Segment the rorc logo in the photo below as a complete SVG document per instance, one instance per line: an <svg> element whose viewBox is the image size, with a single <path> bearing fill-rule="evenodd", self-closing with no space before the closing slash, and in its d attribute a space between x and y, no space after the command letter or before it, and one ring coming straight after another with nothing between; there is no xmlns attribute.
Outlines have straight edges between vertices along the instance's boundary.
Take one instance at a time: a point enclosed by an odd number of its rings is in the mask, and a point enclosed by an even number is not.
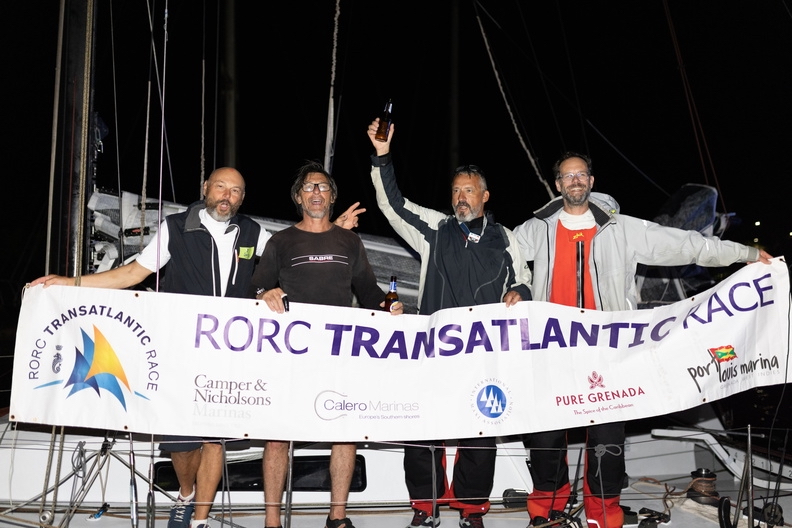
<svg viewBox="0 0 792 528"><path fill-rule="evenodd" d="M100 330L94 325L92 338L85 330L81 329L82 341L82 349L75 346L74 357L74 363L68 378L48 382L38 386L39 389L55 385L61 385L68 390L67 398L81 391L89 389L95 392L100 398L104 391L112 396L127 410L125 392L133 393L122 364L113 347ZM58 352L54 355L52 363L52 371L56 374L60 373L62 364L64 359L60 351L62 347L58 346Z"/></svg>

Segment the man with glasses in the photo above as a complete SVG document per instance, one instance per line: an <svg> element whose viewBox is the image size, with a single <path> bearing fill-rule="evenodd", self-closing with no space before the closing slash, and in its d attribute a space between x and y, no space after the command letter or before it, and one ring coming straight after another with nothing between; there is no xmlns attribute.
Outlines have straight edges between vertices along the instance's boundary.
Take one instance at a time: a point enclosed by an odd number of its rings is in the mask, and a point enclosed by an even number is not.
<svg viewBox="0 0 792 528"><path fill-rule="evenodd" d="M289 303L293 302L335 306L352 306L354 292L360 305L368 310L383 307L386 293L381 290L367 258L365 248L358 235L331 223L330 218L338 193L335 181L319 163L309 162L300 168L291 189L291 197L302 220L296 224L273 235L268 242L251 281L257 289L257 298L265 301L269 308L278 313L285 313L289 305L284 302L287 294ZM356 448L355 443L333 443L331 450L330 465L331 505L325 528L354 528L350 519L346 517L346 506L355 466ZM280 527L280 510L288 468L288 441L268 441L264 450L263 465L265 500L265 527ZM398 301L391 304L391 313L397 315L403 313L403 305Z"/></svg>
<svg viewBox="0 0 792 528"><path fill-rule="evenodd" d="M390 153L390 145L395 129L393 123L387 141L375 140L379 119L375 119L368 127L368 134L376 153L371 158L372 167L371 174L379 206L395 231L420 255L421 265L418 305L419 313L429 315L441 309L504 302L509 307L522 300L530 300L530 272L519 253L516 240L511 232L485 213L484 207L490 196L483 172L474 165L458 167L454 172L451 187L451 204L454 214L450 215L416 205L403 197L397 185ZM496 438L471 438L458 440L457 458L454 465L453 482L449 488L445 476L443 440L430 441L427 445L406 446L404 459L405 479L414 513L410 528L436 526L439 522L435 498L460 512L460 527L484 528L483 518L490 506L489 496L493 485L496 454Z"/></svg>
<svg viewBox="0 0 792 528"><path fill-rule="evenodd" d="M235 168L223 167L213 171L202 187L204 200L193 203L183 212L170 215L161 224L157 234L134 261L114 269L77 278L51 275L36 279L31 286L39 284L123 289L138 285L158 269L163 269L161 288L164 292L223 297L248 298L251 293L251 279L256 258L261 255L271 235L252 219L238 212L245 198L245 180ZM207 528L209 515L222 477L224 440L166 435L160 448L170 453L179 486L178 496L169 513L168 528ZM356 209L356 202L336 220L337 225L350 229L357 226L357 216L366 209Z"/></svg>
<svg viewBox="0 0 792 528"><path fill-rule="evenodd" d="M590 159L582 154L567 151L554 165L555 184L560 196L552 200L514 230L523 258L533 262L533 299L594 310L619 311L637 309L638 297L635 276L638 264L665 266L696 264L703 266L727 266L737 262L768 262L772 257L763 250L685 230L664 226L619 213L619 206L611 196L591 191L594 181ZM623 512L619 504L625 473L624 449L625 433L624 422L587 426L586 455L583 503L589 527L616 528L623 526ZM547 522L553 511L563 511L571 492L567 459L567 430L559 430L529 434L525 445L531 449L530 469L534 488L529 496L527 508L534 526Z"/></svg>

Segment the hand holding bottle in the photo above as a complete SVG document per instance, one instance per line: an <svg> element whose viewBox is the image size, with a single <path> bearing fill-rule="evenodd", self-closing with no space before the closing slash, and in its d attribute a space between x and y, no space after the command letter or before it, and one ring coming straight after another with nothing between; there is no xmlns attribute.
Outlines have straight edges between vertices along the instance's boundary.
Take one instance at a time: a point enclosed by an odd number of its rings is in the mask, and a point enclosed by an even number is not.
<svg viewBox="0 0 792 528"><path fill-rule="evenodd" d="M383 142L375 139L375 136L380 124L380 118L376 118L368 127L367 132L378 156L382 156L389 153L390 148L390 144L393 138L395 131L395 125L391 122L390 128L390 132L387 140Z"/></svg>
<svg viewBox="0 0 792 528"><path fill-rule="evenodd" d="M392 123L392 100L389 98L380 117L377 130L374 137L377 141L386 142L389 137L390 127Z"/></svg>
<svg viewBox="0 0 792 528"><path fill-rule="evenodd" d="M386 295L384 308L388 311L393 311L393 304L399 302L399 297L397 291L397 276L391 276L390 279L389 291Z"/></svg>

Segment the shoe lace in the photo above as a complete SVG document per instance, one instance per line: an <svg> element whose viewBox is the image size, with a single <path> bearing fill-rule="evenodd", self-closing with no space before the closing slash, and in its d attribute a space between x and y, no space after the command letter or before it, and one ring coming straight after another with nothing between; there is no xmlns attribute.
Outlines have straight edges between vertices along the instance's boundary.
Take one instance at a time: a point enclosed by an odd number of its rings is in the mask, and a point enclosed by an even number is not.
<svg viewBox="0 0 792 528"><path fill-rule="evenodd" d="M434 526L435 522L434 523L435 518L431 515L424 511L415 509L413 519L410 526Z"/></svg>
<svg viewBox="0 0 792 528"><path fill-rule="evenodd" d="M182 521L186 514L190 502L184 500L179 497L172 508L173 514L173 518L178 521Z"/></svg>
<svg viewBox="0 0 792 528"><path fill-rule="evenodd" d="M467 517L462 519L460 526L467 528L467 527L474 528L484 528L483 518L479 516L477 517Z"/></svg>

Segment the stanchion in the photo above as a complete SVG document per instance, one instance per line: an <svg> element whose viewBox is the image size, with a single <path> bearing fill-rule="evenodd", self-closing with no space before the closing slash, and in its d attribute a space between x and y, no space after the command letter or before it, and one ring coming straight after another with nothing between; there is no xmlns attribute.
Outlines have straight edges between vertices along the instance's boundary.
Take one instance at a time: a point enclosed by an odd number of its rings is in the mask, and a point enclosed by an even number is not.
<svg viewBox="0 0 792 528"><path fill-rule="evenodd" d="M291 524L292 496L293 494L293 468L294 446L294 442L289 440L288 455L288 461L286 487L284 521L284 528L290 528Z"/></svg>

